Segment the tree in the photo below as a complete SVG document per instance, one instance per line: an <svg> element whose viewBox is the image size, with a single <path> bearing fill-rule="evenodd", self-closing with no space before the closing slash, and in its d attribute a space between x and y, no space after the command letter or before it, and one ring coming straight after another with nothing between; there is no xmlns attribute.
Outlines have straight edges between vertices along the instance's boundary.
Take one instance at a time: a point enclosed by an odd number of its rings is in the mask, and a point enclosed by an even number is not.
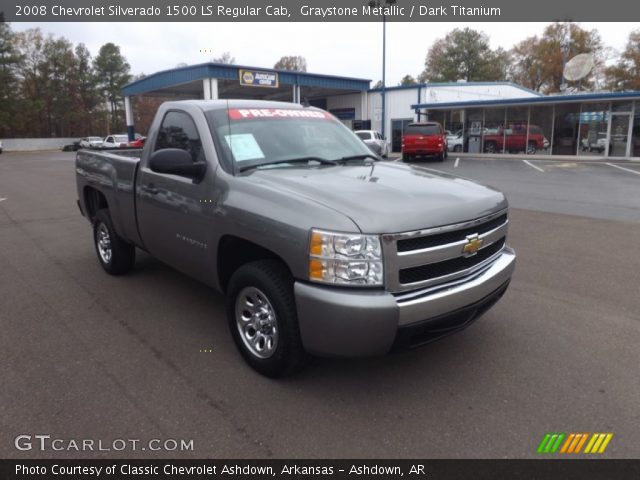
<svg viewBox="0 0 640 480"><path fill-rule="evenodd" d="M43 67L45 62L44 47L45 40L39 28L26 30L15 35L15 45L21 57L21 61L18 67L18 75L20 82L18 93L20 100L20 108L16 120L18 128L22 130L23 135L39 137L48 137L51 133L47 126L45 111L46 99L43 93L47 90L46 85L47 81L46 74Z"/></svg>
<svg viewBox="0 0 640 480"><path fill-rule="evenodd" d="M383 85L381 80L378 80L373 86L372 88L374 89L378 89L382 88L382 84Z"/></svg>
<svg viewBox="0 0 640 480"><path fill-rule="evenodd" d="M118 113L122 100L121 89L131 80L130 70L130 66L122 55L119 47L112 43L107 43L100 48L98 56L94 60L94 67L97 79L98 87L108 101L111 114L111 120L112 128L115 129L122 124L121 119Z"/></svg>
<svg viewBox="0 0 640 480"><path fill-rule="evenodd" d="M214 57L212 60L213 63L226 64L235 64L236 62L236 58L231 56L230 52L225 52L219 57Z"/></svg>
<svg viewBox="0 0 640 480"><path fill-rule="evenodd" d="M640 90L640 30L636 30L630 33L625 49L616 64L609 67L605 70L607 88L618 91L631 90Z"/></svg>
<svg viewBox="0 0 640 480"><path fill-rule="evenodd" d="M18 104L16 96L18 85L17 71L21 58L16 48L14 35L11 31L9 24L4 22L2 14L0 11L0 104L3 108L0 108L0 137L7 134L2 132L14 132L16 127L15 123L13 120L18 109Z"/></svg>
<svg viewBox="0 0 640 480"><path fill-rule="evenodd" d="M417 82L414 77L408 74L401 79L399 85L413 85L417 84Z"/></svg>
<svg viewBox="0 0 640 480"><path fill-rule="evenodd" d="M456 81L460 80L471 81L493 81L505 79L509 58L507 52L501 49L491 50L488 35L468 28L461 29L455 29L447 34L444 38L437 40L429 50L425 62L425 69L419 77L419 81Z"/></svg>
<svg viewBox="0 0 640 480"><path fill-rule="evenodd" d="M97 87L97 80L93 66L90 52L84 44L81 43L76 46L75 53L77 64L76 76L79 100L84 114L84 129L85 135L93 135L95 126L94 115L97 109L100 105L100 96Z"/></svg>
<svg viewBox="0 0 640 480"><path fill-rule="evenodd" d="M305 58L301 56L283 56L275 64L273 68L276 69L293 71L306 72L307 70L307 62Z"/></svg>
<svg viewBox="0 0 640 480"><path fill-rule="evenodd" d="M541 38L530 37L516 45L511 51L513 62L509 70L510 79L529 88L546 93L559 92L563 79L563 72L564 62L581 53L593 53L595 62L595 67L591 74L580 82L584 88L592 88L595 84L597 77L603 69L607 51L603 46L601 39L597 31L593 30L589 31L582 28L577 24L569 22L551 24L546 27Z"/></svg>

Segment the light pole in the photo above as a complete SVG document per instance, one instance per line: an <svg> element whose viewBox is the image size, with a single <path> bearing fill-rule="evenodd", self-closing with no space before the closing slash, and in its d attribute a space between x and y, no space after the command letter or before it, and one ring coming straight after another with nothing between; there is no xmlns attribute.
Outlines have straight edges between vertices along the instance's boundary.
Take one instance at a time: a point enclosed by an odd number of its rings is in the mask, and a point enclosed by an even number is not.
<svg viewBox="0 0 640 480"><path fill-rule="evenodd" d="M383 9L383 40L382 63L382 75L381 98L382 115L381 130L381 136L385 139L386 113L385 107L386 99L386 15ZM369 7L378 8L382 6L381 0L370 0ZM385 5L392 5L398 2L396 0L384 0Z"/></svg>

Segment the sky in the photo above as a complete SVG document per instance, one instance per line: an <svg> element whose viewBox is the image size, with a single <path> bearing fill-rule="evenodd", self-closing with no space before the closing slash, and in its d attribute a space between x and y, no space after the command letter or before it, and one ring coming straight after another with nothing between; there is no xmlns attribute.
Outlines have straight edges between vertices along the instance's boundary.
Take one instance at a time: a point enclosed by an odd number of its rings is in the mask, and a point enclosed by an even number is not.
<svg viewBox="0 0 640 480"><path fill-rule="evenodd" d="M38 27L47 33L65 37L73 43L85 43L94 57L103 43L112 42L120 46L123 54L130 63L132 74L150 73L175 67L180 63L193 64L206 62L228 50L240 65L270 68L284 55L300 55L306 58L309 72L363 78L375 82L382 78L382 24L378 22L328 23L12 23L12 30L17 31ZM406 73L416 77L423 70L426 54L433 42L455 28L468 27L485 32L489 36L491 47L508 49L527 37L541 34L548 23L529 22L525 23L466 23L388 22L386 34L386 85L397 85ZM605 45L620 52L624 49L629 33L638 27L638 23L585 23L579 24L584 28L598 30Z"/></svg>

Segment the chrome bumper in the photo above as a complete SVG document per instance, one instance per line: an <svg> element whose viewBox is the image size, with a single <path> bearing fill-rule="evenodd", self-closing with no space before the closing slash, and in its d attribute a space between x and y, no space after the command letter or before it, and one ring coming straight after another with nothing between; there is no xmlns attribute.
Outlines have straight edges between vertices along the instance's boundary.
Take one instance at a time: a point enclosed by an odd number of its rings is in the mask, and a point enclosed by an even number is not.
<svg viewBox="0 0 640 480"><path fill-rule="evenodd" d="M441 329L448 329L452 333L463 328L489 308L505 291L515 267L515 252L506 246L493 262L471 276L430 288L393 295L385 291L366 290L328 287L296 282L294 287L300 331L304 347L310 353L323 356L356 357L386 354L390 351L401 335L414 327L428 331L432 321ZM461 323L459 312L468 312L470 317Z"/></svg>

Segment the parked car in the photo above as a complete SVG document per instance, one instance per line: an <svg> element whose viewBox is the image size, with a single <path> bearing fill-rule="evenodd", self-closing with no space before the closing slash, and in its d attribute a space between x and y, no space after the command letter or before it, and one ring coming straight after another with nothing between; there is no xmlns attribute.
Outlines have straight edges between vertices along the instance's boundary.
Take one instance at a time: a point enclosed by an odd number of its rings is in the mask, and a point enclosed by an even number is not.
<svg viewBox="0 0 640 480"><path fill-rule="evenodd" d="M373 152L382 157L387 157L389 153L389 144L382 136L379 132L371 130L359 130L354 132L357 136L361 138L364 142Z"/></svg>
<svg viewBox="0 0 640 480"><path fill-rule="evenodd" d="M463 130L458 130L458 131L447 136L447 145L448 151L455 152L462 152L463 150L464 139Z"/></svg>
<svg viewBox="0 0 640 480"><path fill-rule="evenodd" d="M131 148L142 148L144 145L146 141L146 137L141 136L132 141L127 143L127 146Z"/></svg>
<svg viewBox="0 0 640 480"><path fill-rule="evenodd" d="M75 165L79 211L91 222L97 259L107 274L122 275L134 268L136 247L225 293L228 324L235 344L248 364L262 374L273 377L287 375L303 367L308 355L355 357L378 355L394 350L415 347L463 330L495 303L507 289L515 264L515 253L506 244L508 216L506 196L495 189L413 165L383 162L327 111L290 103L246 100L188 100L161 104L143 149L117 151L79 150Z"/></svg>
<svg viewBox="0 0 640 480"><path fill-rule="evenodd" d="M402 158L408 161L420 156L429 156L436 157L439 161L443 161L447 156L447 143L445 134L440 124L436 122L427 122L423 123L412 123L408 125L403 133L402 142Z"/></svg>
<svg viewBox="0 0 640 480"><path fill-rule="evenodd" d="M126 147L129 142L128 135L124 134L117 135L110 135L106 137L102 143L101 148L122 148Z"/></svg>
<svg viewBox="0 0 640 480"><path fill-rule="evenodd" d="M531 125L528 132L526 123L525 124L511 125L506 129L502 127L495 129L485 130L496 133L485 133L483 136L484 153L508 153L525 152L533 155L536 151L544 149L544 135L542 130L539 126Z"/></svg>
<svg viewBox="0 0 640 480"><path fill-rule="evenodd" d="M72 143L61 146L61 150L65 152L72 151L77 151L81 148L80 144L80 140L77 140Z"/></svg>
<svg viewBox="0 0 640 480"><path fill-rule="evenodd" d="M85 137L80 140L80 144L81 148L98 148L102 146L103 140L101 137L93 136L89 136L91 137Z"/></svg>

